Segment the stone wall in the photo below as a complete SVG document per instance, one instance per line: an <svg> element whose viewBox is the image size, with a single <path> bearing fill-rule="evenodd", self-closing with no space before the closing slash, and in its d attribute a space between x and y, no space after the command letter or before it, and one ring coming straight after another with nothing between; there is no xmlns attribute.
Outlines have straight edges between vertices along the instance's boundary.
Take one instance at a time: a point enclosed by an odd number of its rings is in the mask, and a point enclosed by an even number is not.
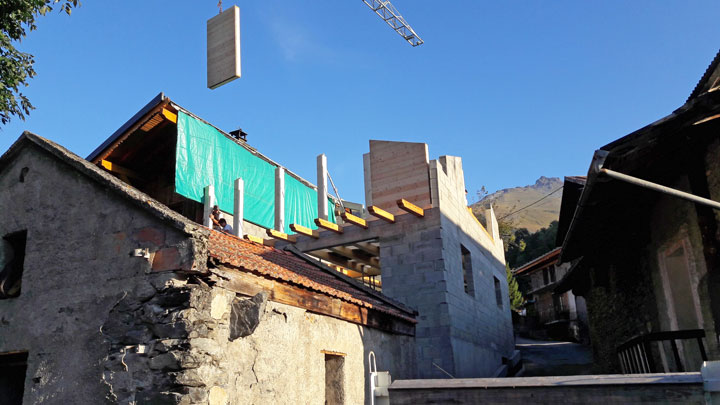
<svg viewBox="0 0 720 405"><path fill-rule="evenodd" d="M205 262L195 262L195 257L202 257L202 243L136 206L126 198L100 186L83 174L34 146L26 146L0 173L0 235L27 229L27 241L21 292L18 297L0 300L0 352L28 351L28 362L24 395L24 403L75 403L100 402L104 397L112 401L131 400L138 390L163 390L167 388L166 379L158 369L152 367L130 377L136 369L122 356L142 344L174 338L177 330L169 296L174 273L161 271L169 269L203 269ZM151 258L136 257L131 254L137 248L148 249ZM111 319L129 323L124 327L109 323ZM165 324L154 325L159 316L165 317ZM115 373L123 369L123 378Z"/></svg>
<svg viewBox="0 0 720 405"><path fill-rule="evenodd" d="M412 337L389 334L326 316L315 314L302 309L270 301L258 306L258 315L254 330L246 330L247 335L237 337L232 332L242 314L238 314L238 303L250 300L218 287L211 289L197 290L194 302L202 303L198 308L198 317L202 317L205 328L189 338L189 358L203 358L204 363L194 370L187 370L185 377L194 384L204 386L208 396L226 397L234 404L285 403L325 404L325 357L328 353L344 357L342 389L346 403L369 403L367 382L369 373L367 355L371 350L376 353L378 370L389 370L394 378L403 378L414 374L414 348Z"/></svg>

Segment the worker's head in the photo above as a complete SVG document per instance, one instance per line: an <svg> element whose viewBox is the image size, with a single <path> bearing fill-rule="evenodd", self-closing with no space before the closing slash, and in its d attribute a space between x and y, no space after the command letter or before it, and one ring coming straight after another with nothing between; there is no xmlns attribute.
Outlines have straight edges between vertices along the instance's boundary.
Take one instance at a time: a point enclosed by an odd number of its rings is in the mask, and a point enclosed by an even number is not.
<svg viewBox="0 0 720 405"><path fill-rule="evenodd" d="M221 218L218 222L220 225L224 227L227 223L225 219L223 218Z"/></svg>
<svg viewBox="0 0 720 405"><path fill-rule="evenodd" d="M218 212L219 210L219 209L218 205L214 205L212 209L213 212Z"/></svg>

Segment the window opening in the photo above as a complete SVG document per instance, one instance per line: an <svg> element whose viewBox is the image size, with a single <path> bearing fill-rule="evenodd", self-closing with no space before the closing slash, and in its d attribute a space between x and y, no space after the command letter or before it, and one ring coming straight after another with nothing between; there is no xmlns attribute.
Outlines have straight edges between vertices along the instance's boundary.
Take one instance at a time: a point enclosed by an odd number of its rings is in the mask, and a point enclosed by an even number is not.
<svg viewBox="0 0 720 405"><path fill-rule="evenodd" d="M20 295L25 253L27 234L26 230L21 231L9 234L0 239L0 299L12 298Z"/></svg>
<svg viewBox="0 0 720 405"><path fill-rule="evenodd" d="M27 352L9 353L0 354L0 402L7 405L22 405L23 399L24 386L27 368Z"/></svg>
<svg viewBox="0 0 720 405"><path fill-rule="evenodd" d="M494 283L496 299L496 304L497 302L498 307L502 308L503 307L501 286L499 280L497 277L493 277L494 279Z"/></svg>
<svg viewBox="0 0 720 405"><path fill-rule="evenodd" d="M464 291L469 295L474 297L474 284L473 279L472 266L471 253L461 244L461 255L463 275L464 287Z"/></svg>

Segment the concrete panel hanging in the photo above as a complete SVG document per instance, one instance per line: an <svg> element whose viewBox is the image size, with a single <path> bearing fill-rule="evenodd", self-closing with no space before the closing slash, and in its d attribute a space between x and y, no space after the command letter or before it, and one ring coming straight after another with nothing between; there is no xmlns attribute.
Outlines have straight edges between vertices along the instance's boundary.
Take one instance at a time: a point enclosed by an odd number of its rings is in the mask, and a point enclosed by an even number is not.
<svg viewBox="0 0 720 405"><path fill-rule="evenodd" d="M238 6L233 6L212 18L207 21L207 87L213 89L241 77L240 36L240 12Z"/></svg>

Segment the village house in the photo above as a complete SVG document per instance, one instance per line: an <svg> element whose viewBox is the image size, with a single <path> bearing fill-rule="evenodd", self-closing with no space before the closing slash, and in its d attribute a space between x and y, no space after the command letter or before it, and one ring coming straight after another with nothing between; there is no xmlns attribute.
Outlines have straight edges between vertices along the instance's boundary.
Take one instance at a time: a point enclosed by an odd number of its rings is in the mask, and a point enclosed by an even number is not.
<svg viewBox="0 0 720 405"><path fill-rule="evenodd" d="M558 239L563 241L560 262L574 264L554 292L568 291L587 300L591 339L597 364L605 372L646 372L699 371L703 360L720 360L719 333L720 317L720 245L718 221L720 194L720 91L720 54L718 54L684 104L670 115L596 150L580 193L575 193L573 203L562 207Z"/></svg>
<svg viewBox="0 0 720 405"><path fill-rule="evenodd" d="M576 296L570 291L555 294L554 289L570 268L571 263L559 263L560 248L556 248L551 251L513 270L514 275L518 281L518 285L521 292L526 299L525 314L521 318L520 332L535 338L561 340L570 340L578 342L587 342L587 317L584 299Z"/></svg>
<svg viewBox="0 0 720 405"><path fill-rule="evenodd" d="M447 156L429 161L426 144L372 141L365 157L366 205L352 204L328 195L325 155L318 156L318 186L313 185L250 147L243 132L225 133L159 94L84 160L45 138L25 132L0 159L0 340L0 396L22 403L54 402L79 403L91 398L126 403L367 403L371 402L370 352L380 371L389 371L393 379L499 376L512 374L520 364L514 346L502 246L493 212L487 212L488 228L482 227L466 206L461 159ZM236 236L210 230L209 211L217 204Z"/></svg>

